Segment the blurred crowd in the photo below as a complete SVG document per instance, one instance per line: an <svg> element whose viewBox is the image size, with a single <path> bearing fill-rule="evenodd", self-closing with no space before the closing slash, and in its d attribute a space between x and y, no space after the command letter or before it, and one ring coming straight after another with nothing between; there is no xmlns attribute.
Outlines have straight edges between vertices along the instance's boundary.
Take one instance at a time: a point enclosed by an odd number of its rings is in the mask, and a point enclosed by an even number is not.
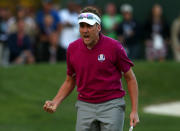
<svg viewBox="0 0 180 131"><path fill-rule="evenodd" d="M20 6L17 7L14 15L9 8L0 8L0 65L19 64L31 64L35 63L44 62L55 63L59 61L66 61L66 51L69 44L80 37L78 23L78 15L82 7L78 4L73 2L69 2L66 8L60 8L56 3L56 5L50 0L42 0L42 9L36 11ZM148 19L142 24L138 23L133 16L133 7L128 4L124 4L120 6L120 11L114 3L108 3L105 8L102 12L102 31L104 34L121 42L125 48L130 59L134 60L143 59L150 61L164 61L168 58L173 59L180 62L180 17L174 20L171 26L168 24L164 14L163 13L163 8L158 4L153 5L151 12Z"/></svg>

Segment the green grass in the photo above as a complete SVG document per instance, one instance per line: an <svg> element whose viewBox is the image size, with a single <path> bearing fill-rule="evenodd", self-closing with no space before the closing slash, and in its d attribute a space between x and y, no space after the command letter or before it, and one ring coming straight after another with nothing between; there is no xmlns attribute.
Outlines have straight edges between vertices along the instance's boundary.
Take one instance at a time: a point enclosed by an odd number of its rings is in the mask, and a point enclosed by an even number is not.
<svg viewBox="0 0 180 131"><path fill-rule="evenodd" d="M74 131L76 119L76 110L74 106L76 101L77 95L75 90L60 106L55 114L49 114L43 111L42 107L45 100L52 99L65 79L66 73L66 67L65 63L60 63L55 65L40 64L42 65L20 66L15 66L4 68L0 67L0 131ZM180 118L176 117L164 116L158 115L146 114L142 112L143 107L150 104L155 104L172 101L180 100L180 90L179 86L180 70L180 64L175 62L154 63L142 62L136 62L135 65L136 65L133 69L137 77L139 85L139 113L141 122L133 131L179 131L180 129L179 122L180 124ZM124 131L127 131L129 127L129 123L130 103L128 95L125 98L127 103L125 125Z"/></svg>

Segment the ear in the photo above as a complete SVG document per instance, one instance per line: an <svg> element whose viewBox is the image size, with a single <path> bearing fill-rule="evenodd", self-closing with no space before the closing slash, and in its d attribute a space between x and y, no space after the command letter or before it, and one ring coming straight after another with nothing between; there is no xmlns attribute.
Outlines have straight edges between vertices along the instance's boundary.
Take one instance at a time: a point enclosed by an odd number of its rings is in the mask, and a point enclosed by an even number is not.
<svg viewBox="0 0 180 131"><path fill-rule="evenodd" d="M101 25L97 24L97 28L100 33L101 30Z"/></svg>

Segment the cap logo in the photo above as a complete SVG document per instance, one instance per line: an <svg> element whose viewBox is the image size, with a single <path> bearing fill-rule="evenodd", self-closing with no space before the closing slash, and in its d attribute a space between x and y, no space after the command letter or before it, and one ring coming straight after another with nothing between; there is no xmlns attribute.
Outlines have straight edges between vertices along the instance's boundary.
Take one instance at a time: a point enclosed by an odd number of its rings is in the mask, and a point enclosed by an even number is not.
<svg viewBox="0 0 180 131"><path fill-rule="evenodd" d="M101 24L101 20L100 19L96 14L92 13L88 13L90 12L86 13L81 13L78 17L78 23L84 22L90 24L91 25L95 25L93 24L98 23L100 25Z"/></svg>
<svg viewBox="0 0 180 131"><path fill-rule="evenodd" d="M102 62L106 59L105 58L104 54L100 54L99 56L98 54L98 61Z"/></svg>

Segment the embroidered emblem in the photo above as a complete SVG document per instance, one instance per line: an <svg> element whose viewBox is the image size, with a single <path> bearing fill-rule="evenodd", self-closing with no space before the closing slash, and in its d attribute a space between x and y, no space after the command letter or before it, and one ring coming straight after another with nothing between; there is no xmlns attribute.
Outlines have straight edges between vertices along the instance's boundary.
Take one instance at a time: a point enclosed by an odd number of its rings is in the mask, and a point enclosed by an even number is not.
<svg viewBox="0 0 180 131"><path fill-rule="evenodd" d="M106 59L105 58L104 54L100 54L99 56L98 54L98 61L102 62Z"/></svg>

